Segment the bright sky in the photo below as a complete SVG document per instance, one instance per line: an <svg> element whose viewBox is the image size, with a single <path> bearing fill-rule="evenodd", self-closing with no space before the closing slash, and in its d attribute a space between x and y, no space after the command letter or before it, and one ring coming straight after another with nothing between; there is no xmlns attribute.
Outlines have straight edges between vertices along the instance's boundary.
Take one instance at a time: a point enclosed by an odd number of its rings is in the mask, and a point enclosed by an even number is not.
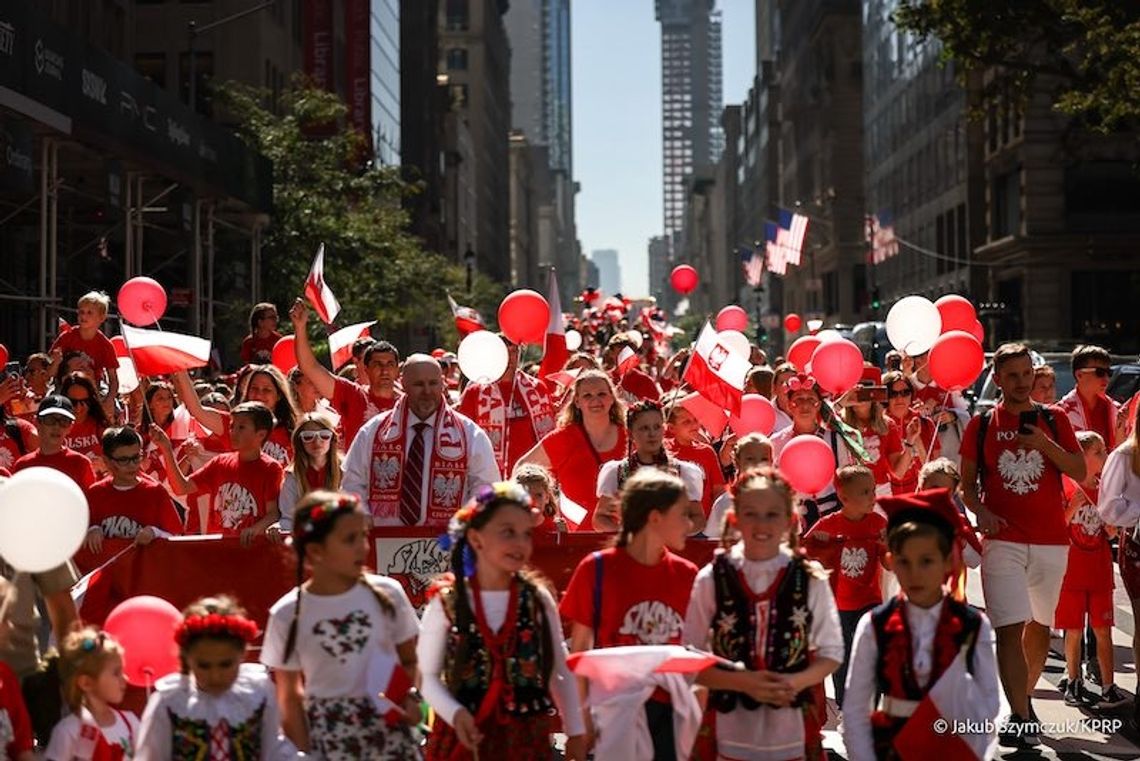
<svg viewBox="0 0 1140 761"><path fill-rule="evenodd" d="M576 221L583 252L611 248L619 250L624 295L636 296L648 294L647 246L649 238L663 231L662 184L660 26L655 20L653 0L574 0L571 7L572 29L574 174L581 187L576 206ZM754 0L717 0L723 16L723 92L725 104L743 103L755 72Z"/></svg>

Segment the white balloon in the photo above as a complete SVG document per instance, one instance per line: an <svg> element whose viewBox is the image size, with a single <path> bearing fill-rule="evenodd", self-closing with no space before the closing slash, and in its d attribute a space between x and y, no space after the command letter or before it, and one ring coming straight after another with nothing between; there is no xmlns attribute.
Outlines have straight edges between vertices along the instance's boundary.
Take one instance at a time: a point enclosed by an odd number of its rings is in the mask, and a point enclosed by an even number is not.
<svg viewBox="0 0 1140 761"><path fill-rule="evenodd" d="M567 350L572 352L577 350L581 347L583 338L581 334L577 331L572 329L566 331L565 336Z"/></svg>
<svg viewBox="0 0 1140 761"><path fill-rule="evenodd" d="M838 340L844 340L843 336L837 331L833 329L826 329L817 333L816 336L820 341L822 343L830 342Z"/></svg>
<svg viewBox="0 0 1140 761"><path fill-rule="evenodd" d="M32 467L17 473L0 488L0 556L19 572L40 573L53 569L67 562L81 546L88 528L89 508L85 494L72 479L56 469L45 467Z"/></svg>
<svg viewBox="0 0 1140 761"><path fill-rule="evenodd" d="M747 337L739 331L732 330L719 331L717 335L719 341L727 346L738 354L747 358L751 356L751 345Z"/></svg>
<svg viewBox="0 0 1140 761"><path fill-rule="evenodd" d="M128 357L119 357L117 377L118 381L118 393L121 395L129 394L135 390L139 385L139 381L133 361Z"/></svg>
<svg viewBox="0 0 1140 761"><path fill-rule="evenodd" d="M506 371L509 361L508 351L502 339L494 333L487 331L475 331L464 338L458 348L457 356L460 369L467 378L476 383L493 383L498 381Z"/></svg>
<svg viewBox="0 0 1140 761"><path fill-rule="evenodd" d="M934 304L924 297L913 295L902 299L895 304L888 313L885 326L888 338L894 348L910 356L917 356L929 351L941 334L941 316Z"/></svg>

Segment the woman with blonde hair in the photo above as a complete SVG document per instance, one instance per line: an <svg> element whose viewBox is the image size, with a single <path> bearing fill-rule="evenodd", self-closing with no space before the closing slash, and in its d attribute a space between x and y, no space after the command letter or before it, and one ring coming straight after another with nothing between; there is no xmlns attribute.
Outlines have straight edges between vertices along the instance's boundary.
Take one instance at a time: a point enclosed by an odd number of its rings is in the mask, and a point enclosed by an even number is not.
<svg viewBox="0 0 1140 761"><path fill-rule="evenodd" d="M621 459L627 455L627 441L623 409L611 380L605 372L597 370L585 370L574 381L559 417L558 428L544 436L533 448L519 459L517 465L532 463L545 467L556 479L565 498L583 510L582 520L578 522L581 530L589 530L593 511L596 505L596 484L602 464L610 460Z"/></svg>
<svg viewBox="0 0 1140 761"><path fill-rule="evenodd" d="M281 533L292 532L294 509L298 501L311 492L318 490L339 491L342 478L342 456L338 450L336 427L332 418L324 413L316 412L301 416L292 437L294 461L285 473L279 499L279 508L281 515L279 526Z"/></svg>

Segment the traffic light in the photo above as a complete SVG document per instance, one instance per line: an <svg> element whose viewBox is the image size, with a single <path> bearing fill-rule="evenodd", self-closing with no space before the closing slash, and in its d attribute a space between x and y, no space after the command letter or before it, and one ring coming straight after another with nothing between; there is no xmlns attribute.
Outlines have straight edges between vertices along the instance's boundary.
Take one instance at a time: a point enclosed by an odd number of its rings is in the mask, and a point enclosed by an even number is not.
<svg viewBox="0 0 1140 761"><path fill-rule="evenodd" d="M881 302L880 291L878 287L875 287L872 292L871 305L872 310L879 310L882 304Z"/></svg>

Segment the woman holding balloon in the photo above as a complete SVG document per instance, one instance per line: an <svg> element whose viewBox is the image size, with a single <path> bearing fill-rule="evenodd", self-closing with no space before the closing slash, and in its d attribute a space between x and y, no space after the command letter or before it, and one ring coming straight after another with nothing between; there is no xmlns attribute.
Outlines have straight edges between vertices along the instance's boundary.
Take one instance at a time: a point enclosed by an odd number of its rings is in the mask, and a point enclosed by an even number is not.
<svg viewBox="0 0 1140 761"><path fill-rule="evenodd" d="M903 434L903 456L892 466L891 479L893 495L914 493L917 488L919 471L928 460L940 456L940 447L936 440L937 427L932 420L919 414L923 406L911 404L915 393L911 380L901 372L893 371L883 375L883 383L887 391L887 414Z"/></svg>

